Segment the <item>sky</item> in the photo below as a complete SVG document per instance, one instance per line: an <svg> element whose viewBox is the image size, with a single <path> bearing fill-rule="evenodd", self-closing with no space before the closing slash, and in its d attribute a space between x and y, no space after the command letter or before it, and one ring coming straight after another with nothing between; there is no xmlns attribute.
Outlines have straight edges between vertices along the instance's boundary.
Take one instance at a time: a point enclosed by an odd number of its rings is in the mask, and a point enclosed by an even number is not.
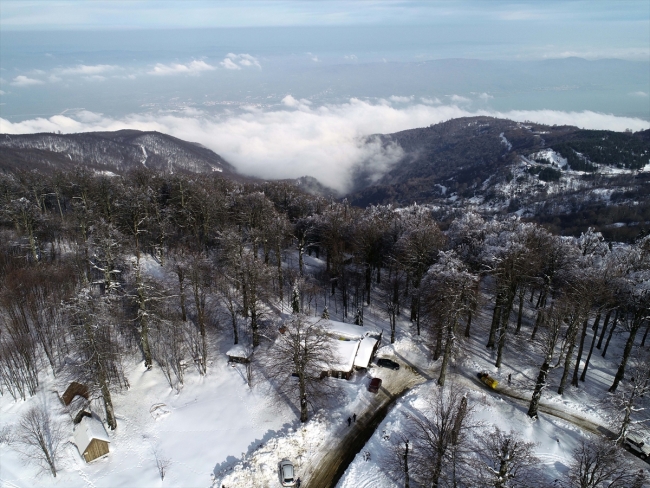
<svg viewBox="0 0 650 488"><path fill-rule="evenodd" d="M132 127L153 128L205 144L245 172L272 177L302 176L306 159L312 161L319 177L342 188L346 168L369 156L359 141L365 136L427 125L458 116L486 114L550 123L569 123L591 128L639 130L650 127L650 2L642 1L411 1L114 1L2 0L0 10L0 133L60 130L64 132ZM380 166L387 155L372 153ZM332 172L322 170L324 160Z"/></svg>

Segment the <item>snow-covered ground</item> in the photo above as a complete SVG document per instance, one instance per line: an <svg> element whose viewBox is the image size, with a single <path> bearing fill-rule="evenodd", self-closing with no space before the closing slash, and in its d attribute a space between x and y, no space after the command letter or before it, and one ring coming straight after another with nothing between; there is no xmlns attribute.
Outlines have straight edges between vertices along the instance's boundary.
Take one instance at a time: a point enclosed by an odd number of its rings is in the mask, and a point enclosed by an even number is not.
<svg viewBox="0 0 650 488"><path fill-rule="evenodd" d="M263 387L249 389L242 371L227 365L227 358L222 353L215 357L204 378L195 373L187 374L185 385L180 394L170 389L162 374L156 369L145 371L142 363L132 364L127 375L131 388L113 396L119 427L111 433L110 455L89 464L84 462L72 441L72 425L68 418L65 427L70 431L70 441L65 447L60 471L55 479L47 473L39 474L33 466L23 464L15 451L5 445L0 445L0 485L10 487L25 487L42 486L110 488L118 486L209 486L214 472L271 438L291 428L296 423L296 415L288 405L270 401ZM61 392L68 386L49 382L37 396L16 403L6 394L0 398L0 425L16 425L18 416L29 406L46 400L55 410L62 408L53 390ZM155 463L154 450L158 451L158 455L171 461L166 477L162 482ZM94 412L103 413L101 405L94 405Z"/></svg>
<svg viewBox="0 0 650 488"><path fill-rule="evenodd" d="M349 467L338 486L342 488L379 488L396 486L381 468L387 441L383 437L399 430L406 410L420 408L423 395L435 388L439 363L431 362L423 337L418 337L405 309L398 320L397 341L392 345L386 344L389 333L387 318L376 306L381 302L373 295L373 306L365 310L364 321L367 325L384 330L384 340L378 356L394 358L403 366L398 373L373 366L368 372L357 372L350 381L332 379L339 386L340 394L334 397L305 424L301 425L294 408L268 391L268 384L260 380L249 390L243 366L228 367L225 353L232 344L229 338L213 339L211 361L205 378L188 369L184 386L179 394L171 389L158 369L145 371L142 363L134 360L128 363L127 373L130 389L113 395L119 428L111 434L110 455L90 464L84 462L72 442L66 443L58 476L54 478L21 461L18 455L8 445L0 443L0 486L13 487L54 486L58 487L173 486L192 486L240 488L279 486L277 463L285 457L295 463L298 475L307 478L330 448L334 448L348 430L347 418L354 413L361 416L378 398L366 390L370 377L382 377L386 385L410 382L413 389L399 400ZM477 420L509 430L514 428L527 439L537 443L536 453L545 466L550 480L565 473L573 449L585 432L574 423L543 413L537 421L529 420L523 402L486 390L475 381L467 393ZM494 352L486 349L484 343L491 317L491 306L488 300L473 322L472 339L461 341L461 351L450 367L450 379L468 387L477 370L489 370L500 382L506 393L529 398L541 361L528 339L534 313L527 299L522 334L511 337L505 352L504 366L498 370L494 367ZM614 335L606 360L595 350L587 379L578 390L570 386L562 397L556 393L560 369L554 369L541 403L596 425L607 426L609 418L600 401L612 379L625 335ZM60 412L55 391L62 392L67 386L43 372L40 393L24 402L15 402L6 394L0 397L0 427L15 425L19 416L31 405L44 401ZM172 461L164 480L160 479L153 452ZM305 255L307 270L322 267L323 261ZM154 262L148 259L145 268L150 275L160 273ZM334 307L330 306L333 321L341 319ZM72 440L72 427L68 417L66 426ZM288 264L295 263L296 256L288 255ZM586 344L590 344L592 333L590 329ZM513 384L506 387L509 373ZM98 404L94 412L103 412ZM648 467L639 460L639 467Z"/></svg>

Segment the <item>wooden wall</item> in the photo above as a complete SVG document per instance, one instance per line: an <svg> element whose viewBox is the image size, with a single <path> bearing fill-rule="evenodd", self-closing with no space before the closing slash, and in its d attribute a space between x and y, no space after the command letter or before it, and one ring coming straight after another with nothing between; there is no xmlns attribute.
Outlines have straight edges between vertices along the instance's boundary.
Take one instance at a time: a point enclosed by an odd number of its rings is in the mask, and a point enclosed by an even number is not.
<svg viewBox="0 0 650 488"><path fill-rule="evenodd" d="M84 453L84 457L87 463L92 461L104 455L109 453L109 443L98 439L93 439L89 445Z"/></svg>

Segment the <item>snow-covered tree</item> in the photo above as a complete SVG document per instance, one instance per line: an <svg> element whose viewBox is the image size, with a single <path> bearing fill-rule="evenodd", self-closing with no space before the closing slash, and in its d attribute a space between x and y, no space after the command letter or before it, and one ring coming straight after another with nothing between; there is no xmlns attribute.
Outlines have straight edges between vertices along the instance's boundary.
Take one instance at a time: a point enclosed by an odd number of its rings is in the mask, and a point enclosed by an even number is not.
<svg viewBox="0 0 650 488"><path fill-rule="evenodd" d="M332 383L321 380L321 374L331 369L329 365L335 353L332 339L327 333L327 321L323 319L319 320L313 320L302 314L295 314L283 324L284 333L279 334L274 344L262 353L261 358L265 372L273 381L279 392L296 402L300 411L300 420L305 423L308 419L309 405L313 407L332 393Z"/></svg>

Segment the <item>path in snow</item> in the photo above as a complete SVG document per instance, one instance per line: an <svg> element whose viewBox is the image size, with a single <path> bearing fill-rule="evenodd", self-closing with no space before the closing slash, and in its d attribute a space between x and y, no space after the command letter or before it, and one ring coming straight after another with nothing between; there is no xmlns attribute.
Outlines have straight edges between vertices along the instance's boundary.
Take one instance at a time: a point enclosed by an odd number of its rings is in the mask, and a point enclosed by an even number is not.
<svg viewBox="0 0 650 488"><path fill-rule="evenodd" d="M340 428L337 437L338 441L334 446L331 442L321 447L322 456L315 455L314 459L321 460L315 465L306 465L304 469L303 482L311 488L327 488L335 486L357 454L364 446L396 400L413 387L426 381L424 377L412 368L403 366L397 371L378 369L374 372L382 379L382 386L367 409L358 416L356 422L349 427L345 424Z"/></svg>

